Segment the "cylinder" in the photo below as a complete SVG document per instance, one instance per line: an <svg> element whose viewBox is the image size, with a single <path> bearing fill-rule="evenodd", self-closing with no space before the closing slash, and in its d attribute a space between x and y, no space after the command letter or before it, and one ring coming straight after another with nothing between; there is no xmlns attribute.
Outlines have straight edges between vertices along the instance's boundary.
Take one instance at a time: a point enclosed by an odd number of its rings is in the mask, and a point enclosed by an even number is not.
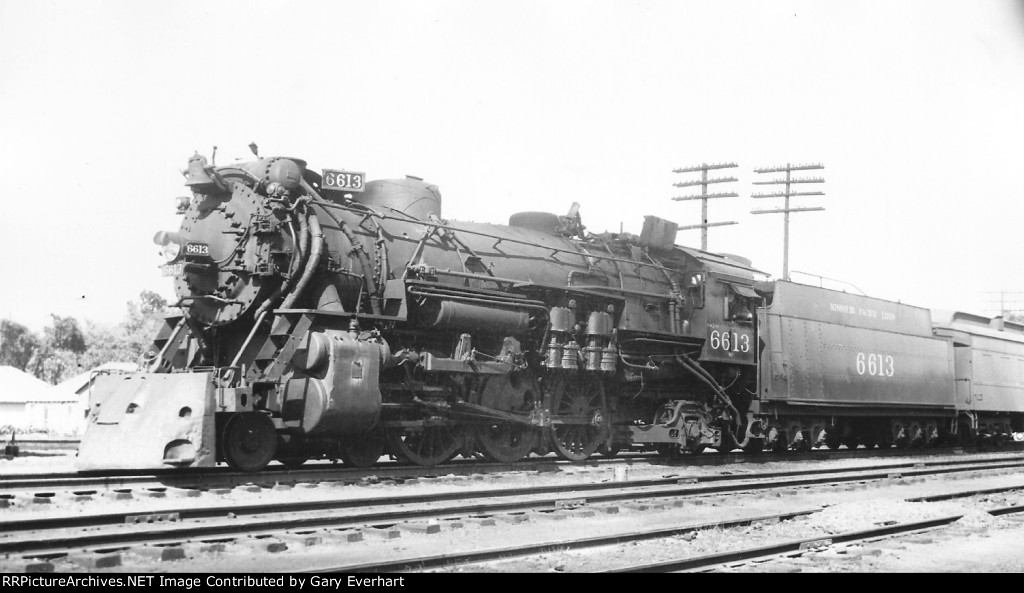
<svg viewBox="0 0 1024 593"><path fill-rule="evenodd" d="M287 381L284 387L284 402L282 408L282 418L286 423L299 421L302 430L307 433L316 428L327 409L330 400L327 388L322 381L314 378L301 378Z"/></svg>
<svg viewBox="0 0 1024 593"><path fill-rule="evenodd" d="M527 330L529 326L529 315L525 312L451 301L440 301L437 312L430 324L433 327L464 328L481 328L485 329L515 332L521 332Z"/></svg>
<svg viewBox="0 0 1024 593"><path fill-rule="evenodd" d="M302 370L309 372L314 372L320 368L327 360L331 346L330 340L325 334L318 332L308 334L305 347L297 349L292 359L292 363Z"/></svg>

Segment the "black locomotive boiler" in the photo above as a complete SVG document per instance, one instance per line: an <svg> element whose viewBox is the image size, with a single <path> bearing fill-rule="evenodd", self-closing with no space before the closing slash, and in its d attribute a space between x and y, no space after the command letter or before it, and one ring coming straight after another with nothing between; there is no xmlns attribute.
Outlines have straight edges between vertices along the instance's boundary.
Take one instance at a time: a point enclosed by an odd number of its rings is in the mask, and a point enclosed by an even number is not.
<svg viewBox="0 0 1024 593"><path fill-rule="evenodd" d="M219 461L253 472L275 459L292 466L314 457L339 458L358 467L372 464L384 453L418 464L437 464L462 453L510 462L540 450L575 461L631 443L673 452L740 447L761 450L766 426L750 406L758 390L755 272L746 260L676 247L674 224L647 216L642 235L586 233L575 204L567 216L530 212L513 215L506 226L444 220L438 188L416 178L366 182L362 173L334 170L314 171L295 158L269 158L215 167L196 154L184 174L193 196L179 199L180 229L155 236L165 251L182 315L168 318L138 374L99 377L92 390L87 428L77 461L83 470L210 466Z"/></svg>

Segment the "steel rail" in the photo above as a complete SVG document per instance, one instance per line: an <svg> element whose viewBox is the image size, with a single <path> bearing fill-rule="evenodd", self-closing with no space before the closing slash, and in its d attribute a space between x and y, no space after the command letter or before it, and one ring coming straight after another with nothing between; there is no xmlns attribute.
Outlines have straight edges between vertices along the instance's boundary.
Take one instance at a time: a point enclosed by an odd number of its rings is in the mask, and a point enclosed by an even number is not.
<svg viewBox="0 0 1024 593"><path fill-rule="evenodd" d="M356 481L368 477L399 480L442 476L451 474L462 475L504 472L543 472L558 471L559 467L596 467L640 463L670 467L713 466L741 463L762 464L780 460L795 461L813 460L819 456L831 459L888 457L888 451L883 455L853 455L854 451L841 450L789 454L783 458L765 456L751 457L747 454L725 454L713 453L692 458L670 460L648 453L623 454L610 458L592 458L582 462L573 462L552 458L527 459L512 463L495 463L469 459L433 466L408 466L388 462L369 468L354 468L324 463L291 470L283 466L272 466L258 473L237 472L225 466L184 471L170 470L147 473L117 473L97 475L69 472L50 474L0 474L0 495L13 492L50 492L46 488L114 490L151 485L155 487L197 489L258 484L284 483L289 484L317 481ZM882 465L832 469L833 472L913 468L943 465L961 465L1013 460L1014 456L1000 458L935 461L913 461ZM761 477L773 477L812 474L820 471L815 469L762 473ZM922 456L929 457L949 453L935 449ZM706 476L699 481L713 481L722 477ZM675 478L666 478L664 483L670 482Z"/></svg>
<svg viewBox="0 0 1024 593"><path fill-rule="evenodd" d="M438 555L318 569L317 572L389 572L419 570L502 560L510 558L659 539L711 529L726 529L749 526L753 524L779 522L820 512L822 506L776 514L637 531L568 541L546 542L461 553ZM947 525L961 519L963 514L916 522L891 525L833 536L809 538L745 549L601 571L609 573L636 572L667 572L714 567L718 565L794 552L808 551L837 543L844 543L896 534L908 533ZM939 500L1024 489L1024 485L957 492L934 497ZM986 511L995 516L1023 512L1024 507L1012 506ZM910 501L929 500L933 497L919 497L906 499Z"/></svg>
<svg viewBox="0 0 1024 593"><path fill-rule="evenodd" d="M16 489L27 490L59 487L66 488L97 488L111 490L139 484L152 484L156 486L187 488L204 488L257 483L297 483L309 481L353 481L372 476L384 479L406 479L441 476L451 474L464 475L505 472L541 472L556 471L559 466L570 464L579 467L621 464L657 458L654 454L638 453L609 458L593 458L583 462L571 462L553 458L534 458L511 463L503 463L466 459L430 466L401 465L390 461L367 468L355 468L326 462L310 464L298 469L290 469L282 465L273 465L257 473L238 472L226 466L180 470L169 469L146 472L114 472L97 475L91 473L63 472L50 474L34 473L0 474L0 493Z"/></svg>
<svg viewBox="0 0 1024 593"><path fill-rule="evenodd" d="M622 452L611 458L595 456L582 461L568 461L553 457L531 457L511 463L497 463L471 458L464 458L433 466L412 466L386 461L368 468L356 468L341 466L322 460L298 469L290 469L282 465L272 465L256 473L237 472L224 465L200 468L152 470L126 470L44 473L0 473L0 491L6 488L30 488L43 485L100 486L115 479L181 480L160 485L185 485L190 480L206 481L211 476L225 476L227 483L244 484L284 475L288 483L302 481L307 476L326 472L344 474L346 478L357 479L373 475L399 478L423 477L492 471L549 471L554 466L569 465L579 467L620 463L639 460L669 467L716 466L737 463L764 464L777 461L816 461L860 458L901 457L934 457L948 455L1006 454L1024 451L1024 443L1008 443L1001 446L956 446L919 449L818 449L809 451L765 452L754 455L736 452L721 453L717 452L673 458L662 457L652 452Z"/></svg>
<svg viewBox="0 0 1024 593"><path fill-rule="evenodd" d="M691 480L667 479L550 486L538 488L499 489L471 492L448 492L423 495L248 505L206 507L189 509L150 509L143 511L23 519L0 522L0 532L11 534L22 532L30 535L25 538L0 540L0 553L20 553L45 550L57 547L77 548L169 539L179 540L286 529L364 526L428 518L446 518L556 509L568 502L575 504L608 503L633 500L741 492L848 482L877 480L912 475L934 475L992 469L1023 467L1024 461L967 467L952 467L912 470L898 474L878 470L852 475L836 475L835 471L818 472L818 476L769 481L763 477L747 475L712 476L709 481L737 481L742 483L694 486ZM52 530L71 528L91 528L129 523L147 523L148 518L173 517L175 522L156 530L63 535ZM225 518L231 515L230 524L182 525L180 521ZM336 512L368 507L368 511L341 516ZM293 516L314 511L335 511L330 515ZM436 506L410 509L415 504ZM266 518L258 516L269 513L279 516ZM475 504L466 504L470 500L482 501Z"/></svg>
<svg viewBox="0 0 1024 593"><path fill-rule="evenodd" d="M965 515L951 515L934 519L883 526L877 528L844 533L822 538L812 538L788 541L782 543L668 561L600 571L610 573L657 573L711 569L726 564L764 558L786 554L790 555L804 553L837 544L857 542L896 535L904 535L947 526L961 519ZM999 516L1024 512L1024 507L1018 506L993 508L984 512L994 516Z"/></svg>
<svg viewBox="0 0 1024 593"><path fill-rule="evenodd" d="M517 546L512 546L469 552L421 557L355 565L346 565L317 569L317 573L346 572L384 572L418 570L458 564L467 564L498 560L505 558L603 546L653 539L665 538L705 529L742 527L764 521L771 521L781 517L788 519L820 512L820 507L787 512L781 515L772 515L735 519L719 522L712 522L594 537L570 541L547 542Z"/></svg>

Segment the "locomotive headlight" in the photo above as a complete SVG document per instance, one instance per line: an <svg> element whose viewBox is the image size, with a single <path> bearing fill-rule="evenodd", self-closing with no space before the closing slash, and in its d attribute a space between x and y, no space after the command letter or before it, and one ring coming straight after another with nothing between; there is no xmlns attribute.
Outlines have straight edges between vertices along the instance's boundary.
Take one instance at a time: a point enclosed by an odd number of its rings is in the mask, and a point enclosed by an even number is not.
<svg viewBox="0 0 1024 593"><path fill-rule="evenodd" d="M167 262L171 262L178 258L181 252L181 246L182 240L179 233L162 231L155 234L153 239L154 243L162 247L160 252Z"/></svg>
<svg viewBox="0 0 1024 593"><path fill-rule="evenodd" d="M160 252L167 262L172 262L178 258L181 252L181 245L176 243L168 243L162 247L161 252Z"/></svg>

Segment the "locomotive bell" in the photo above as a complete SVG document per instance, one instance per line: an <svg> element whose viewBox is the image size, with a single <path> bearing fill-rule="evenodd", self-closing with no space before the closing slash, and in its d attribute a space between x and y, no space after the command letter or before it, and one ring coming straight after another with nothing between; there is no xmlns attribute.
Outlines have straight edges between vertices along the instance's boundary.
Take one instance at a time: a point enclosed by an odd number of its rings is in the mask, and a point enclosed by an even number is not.
<svg viewBox="0 0 1024 593"><path fill-rule="evenodd" d="M185 185L189 187L194 193L208 193L214 191L226 189L221 182L217 179L215 175L211 175L211 170L205 157L196 152L189 160L185 173L186 181Z"/></svg>

